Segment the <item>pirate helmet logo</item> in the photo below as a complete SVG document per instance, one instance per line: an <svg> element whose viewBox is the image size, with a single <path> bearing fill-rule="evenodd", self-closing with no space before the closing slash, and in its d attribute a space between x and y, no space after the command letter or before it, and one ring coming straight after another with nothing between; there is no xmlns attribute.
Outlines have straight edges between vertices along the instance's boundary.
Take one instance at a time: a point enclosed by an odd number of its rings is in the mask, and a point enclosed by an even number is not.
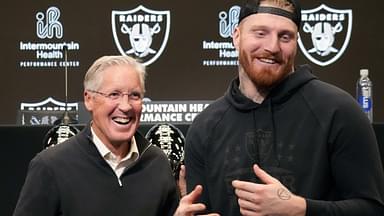
<svg viewBox="0 0 384 216"><path fill-rule="evenodd" d="M302 29L304 33L300 35L298 42L300 49L307 58L314 63L321 66L325 66L333 63L340 58L346 49L350 39L352 26L352 10L341 10L333 9L323 4L316 8L309 10L302 10L302 20L303 24Z"/></svg>
<svg viewBox="0 0 384 216"><path fill-rule="evenodd" d="M149 65L158 59L162 53L167 43L170 29L170 11L159 11L151 10L141 5L134 9L126 11L120 11L112 10L112 29L115 43L119 51L123 55L130 55L141 59L144 65Z"/></svg>

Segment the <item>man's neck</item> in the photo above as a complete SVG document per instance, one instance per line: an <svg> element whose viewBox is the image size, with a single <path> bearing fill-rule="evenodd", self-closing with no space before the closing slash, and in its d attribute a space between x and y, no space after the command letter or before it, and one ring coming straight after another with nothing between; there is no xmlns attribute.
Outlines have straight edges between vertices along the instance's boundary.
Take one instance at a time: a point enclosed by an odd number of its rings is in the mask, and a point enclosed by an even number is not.
<svg viewBox="0 0 384 216"><path fill-rule="evenodd" d="M131 142L131 141L126 142L128 143L120 144L105 144L110 151L117 157L119 161L125 157L128 153L130 148Z"/></svg>
<svg viewBox="0 0 384 216"><path fill-rule="evenodd" d="M128 153L130 148L131 142L131 140L128 141L124 143L112 143L108 141L103 139L105 137L98 135L97 130L97 129L92 127L93 134L97 136L97 137L102 143L104 145L117 157L121 159L125 157Z"/></svg>
<svg viewBox="0 0 384 216"><path fill-rule="evenodd" d="M239 87L240 91L248 98L255 102L256 103L261 104L264 100L266 96L266 93L261 93L250 79L246 73L242 70L240 70L239 74L239 78L240 82Z"/></svg>

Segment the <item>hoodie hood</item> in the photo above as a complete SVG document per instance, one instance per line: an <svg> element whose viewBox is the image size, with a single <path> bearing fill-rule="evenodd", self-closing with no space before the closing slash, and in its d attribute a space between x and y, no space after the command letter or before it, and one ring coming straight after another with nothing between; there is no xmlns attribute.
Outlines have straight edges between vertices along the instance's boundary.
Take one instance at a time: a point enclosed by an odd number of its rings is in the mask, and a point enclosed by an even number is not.
<svg viewBox="0 0 384 216"><path fill-rule="evenodd" d="M312 80L317 79L317 77L312 74L311 68L307 65L303 65L297 67L295 71L289 75L279 84L272 89L268 94L264 101L260 104L256 103L247 97L240 91L239 86L239 79L238 77L233 80L232 81L225 95L226 100L231 104L238 110L247 111L261 107L266 106L271 106L281 104L285 102L292 95L302 86Z"/></svg>

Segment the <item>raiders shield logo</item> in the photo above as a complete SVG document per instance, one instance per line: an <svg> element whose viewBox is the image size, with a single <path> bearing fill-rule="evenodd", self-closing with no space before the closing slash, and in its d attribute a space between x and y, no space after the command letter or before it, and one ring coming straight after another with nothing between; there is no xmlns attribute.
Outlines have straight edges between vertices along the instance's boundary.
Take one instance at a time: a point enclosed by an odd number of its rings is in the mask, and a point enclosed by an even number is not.
<svg viewBox="0 0 384 216"><path fill-rule="evenodd" d="M49 97L41 102L31 103L26 103L24 102L20 104L20 119L18 119L22 125L52 125L63 116L64 111L67 110L71 115L75 115L77 120L78 118L79 103L69 103L61 102L56 100L51 97Z"/></svg>
<svg viewBox="0 0 384 216"><path fill-rule="evenodd" d="M352 9L342 10L333 9L323 4L316 8L309 10L302 10L302 26L301 33L299 36L298 43L301 50L308 59L317 65L324 66L331 64L341 57L348 45L350 39L352 28Z"/></svg>
<svg viewBox="0 0 384 216"><path fill-rule="evenodd" d="M115 43L119 51L123 55L129 55L140 59L144 65L149 65L158 59L162 53L167 43L170 29L170 11L159 11L151 10L141 5L131 10L125 11L120 11L112 10L112 30Z"/></svg>

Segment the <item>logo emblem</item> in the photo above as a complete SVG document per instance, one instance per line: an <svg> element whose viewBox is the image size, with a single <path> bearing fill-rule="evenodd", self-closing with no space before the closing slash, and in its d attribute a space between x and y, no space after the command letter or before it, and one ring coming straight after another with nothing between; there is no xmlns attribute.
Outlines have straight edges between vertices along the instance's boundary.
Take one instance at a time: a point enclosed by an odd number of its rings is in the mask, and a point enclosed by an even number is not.
<svg viewBox="0 0 384 216"><path fill-rule="evenodd" d="M350 39L352 28L352 10L350 9L343 10L333 9L323 4L316 8L308 10L302 10L302 33L299 37L298 43L301 50L308 59L317 65L324 66L331 64L341 57L348 45Z"/></svg>
<svg viewBox="0 0 384 216"><path fill-rule="evenodd" d="M63 114L65 110L69 111L72 115L73 114L77 115L79 105L76 103L69 103L61 102L56 100L50 97L40 102L34 103L24 103L24 102L20 104L20 115L21 113L20 123L23 125L53 125Z"/></svg>
<svg viewBox="0 0 384 216"><path fill-rule="evenodd" d="M126 11L120 11L112 10L112 30L115 43L119 51L123 55L130 55L141 59L144 65L149 65L158 59L162 53L167 43L170 29L170 11L157 11L146 8L141 5L134 9Z"/></svg>
<svg viewBox="0 0 384 216"><path fill-rule="evenodd" d="M232 6L227 13L225 11L221 11L219 14L219 32L221 37L226 38L232 37L232 34L235 28L237 27L240 13L240 7L236 5L234 6Z"/></svg>
<svg viewBox="0 0 384 216"><path fill-rule="evenodd" d="M60 21L59 22L60 14L60 10L56 7L51 6L53 7L48 8L45 15L43 12L38 12L36 15L37 22L36 23L36 33L39 38L43 39L48 38L50 39L54 37L61 39L63 35L63 27Z"/></svg>

